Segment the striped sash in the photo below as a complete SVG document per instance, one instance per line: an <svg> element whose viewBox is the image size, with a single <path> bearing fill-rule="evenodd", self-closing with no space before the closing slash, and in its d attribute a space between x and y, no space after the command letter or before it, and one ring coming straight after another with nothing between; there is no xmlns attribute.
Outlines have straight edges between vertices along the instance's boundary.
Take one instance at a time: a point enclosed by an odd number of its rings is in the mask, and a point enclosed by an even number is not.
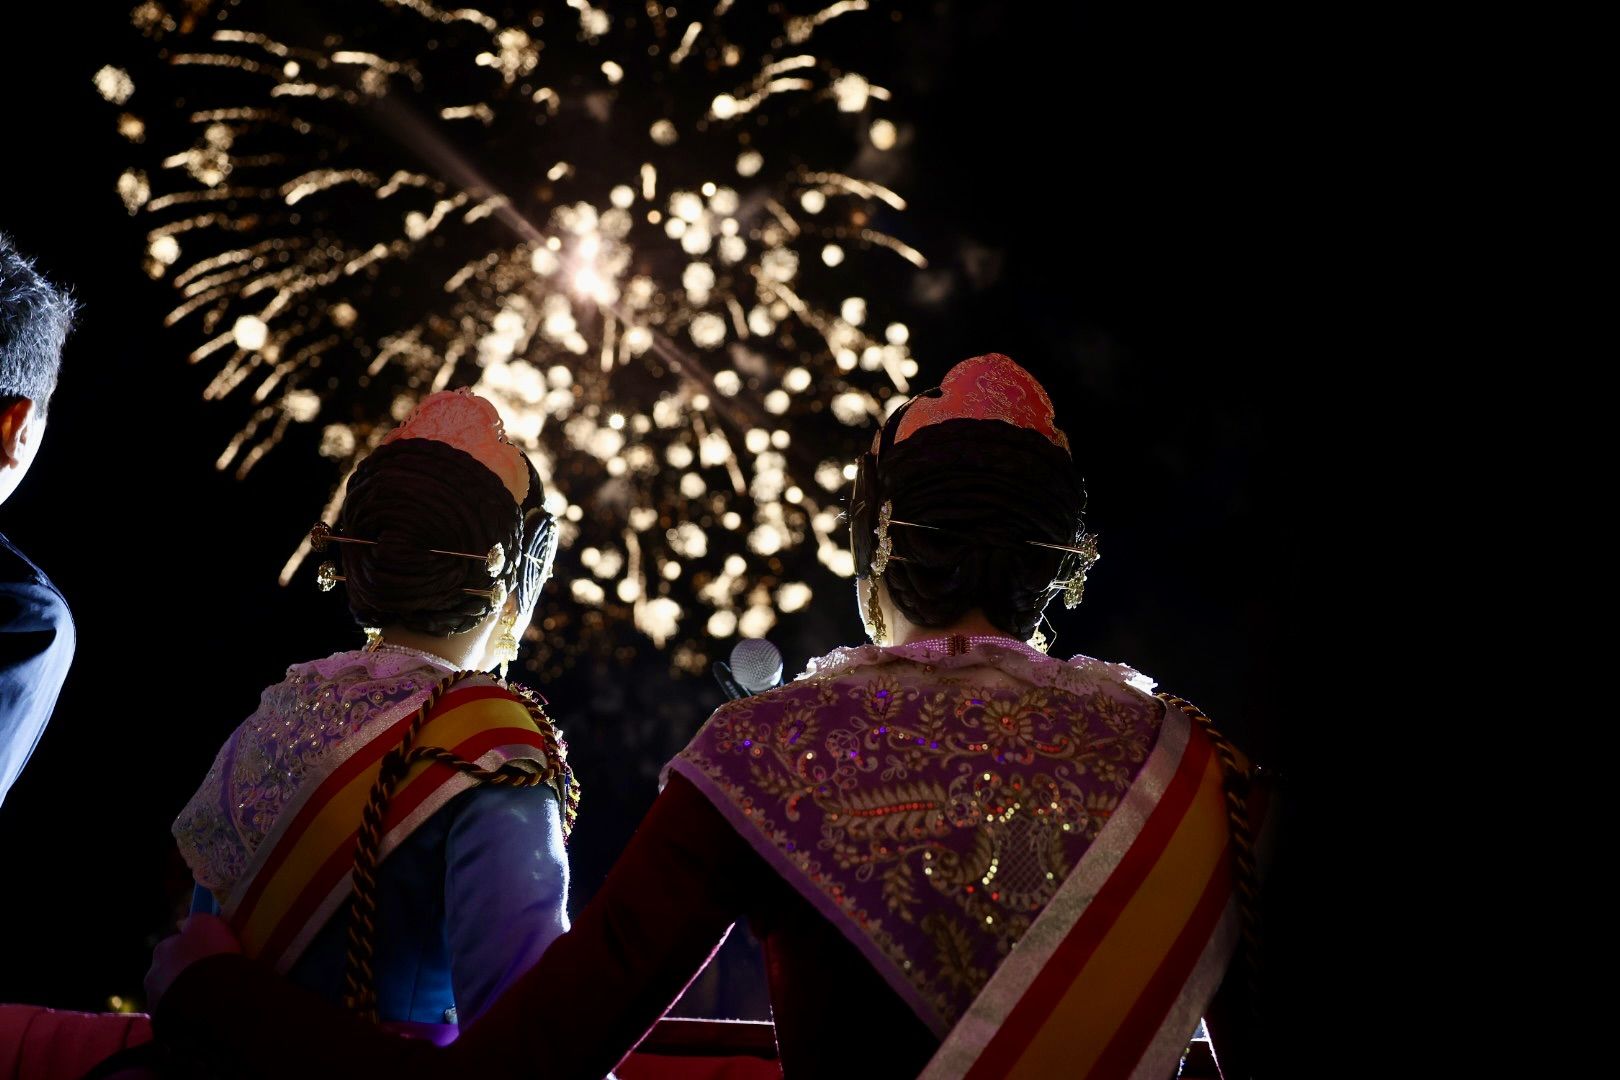
<svg viewBox="0 0 1620 1080"><path fill-rule="evenodd" d="M245 952L285 974L349 895L357 837L363 811L385 755L399 744L427 696L426 692L404 703L370 740L309 781L285 809L222 909ZM491 770L516 759L561 766L554 733L542 730L512 691L482 676L464 680L443 695L417 736L416 745L441 747ZM385 856L455 796L476 782L447 764L423 760L413 766L398 785L384 821L381 855Z"/></svg>
<svg viewBox="0 0 1620 1080"><path fill-rule="evenodd" d="M1170 708L1158 743L1125 799L1057 893L951 1031L922 1076L924 1080L979 1080L1062 1076L1076 1079L1173 1076L1177 1061L1233 956L1239 933L1221 763L1208 737L1180 711Z"/></svg>

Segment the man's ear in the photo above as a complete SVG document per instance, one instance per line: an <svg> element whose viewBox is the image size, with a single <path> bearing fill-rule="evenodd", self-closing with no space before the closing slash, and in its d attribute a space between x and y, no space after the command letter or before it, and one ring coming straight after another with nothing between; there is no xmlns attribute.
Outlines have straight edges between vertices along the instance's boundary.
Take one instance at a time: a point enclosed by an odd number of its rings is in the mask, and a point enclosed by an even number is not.
<svg viewBox="0 0 1620 1080"><path fill-rule="evenodd" d="M20 398L0 411L0 467L12 467L18 463L18 444L26 441L28 431L35 414L33 400L26 398Z"/></svg>

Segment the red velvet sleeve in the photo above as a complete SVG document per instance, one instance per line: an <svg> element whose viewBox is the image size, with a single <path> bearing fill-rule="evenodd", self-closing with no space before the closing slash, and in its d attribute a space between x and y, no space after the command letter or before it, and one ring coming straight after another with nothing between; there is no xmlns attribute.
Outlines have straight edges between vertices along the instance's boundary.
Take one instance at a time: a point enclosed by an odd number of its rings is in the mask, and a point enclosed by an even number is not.
<svg viewBox="0 0 1620 1080"><path fill-rule="evenodd" d="M205 1058L262 1075L313 1077L395 1073L405 1076L532 1076L599 1080L627 1055L709 960L758 887L762 864L724 819L690 783L673 775L601 888L573 925L459 1040L444 1050L387 1034L294 987L261 966L237 957L215 957L187 969L170 989L155 1018L159 1036Z"/></svg>

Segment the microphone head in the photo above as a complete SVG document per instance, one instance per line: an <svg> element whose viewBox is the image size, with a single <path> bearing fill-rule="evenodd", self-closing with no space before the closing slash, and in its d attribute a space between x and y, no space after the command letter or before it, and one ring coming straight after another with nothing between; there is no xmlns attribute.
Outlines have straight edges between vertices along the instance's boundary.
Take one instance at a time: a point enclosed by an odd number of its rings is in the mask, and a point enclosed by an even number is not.
<svg viewBox="0 0 1620 1080"><path fill-rule="evenodd" d="M766 639L743 639L735 645L730 655L730 666L734 679L746 690L752 694L771 689L781 684L783 679L783 658L777 647Z"/></svg>

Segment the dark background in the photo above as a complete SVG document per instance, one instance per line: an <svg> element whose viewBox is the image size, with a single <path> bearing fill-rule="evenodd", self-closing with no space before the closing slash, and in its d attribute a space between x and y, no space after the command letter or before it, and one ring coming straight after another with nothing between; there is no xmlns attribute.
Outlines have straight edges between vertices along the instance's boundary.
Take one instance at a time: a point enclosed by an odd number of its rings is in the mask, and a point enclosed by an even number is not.
<svg viewBox="0 0 1620 1080"><path fill-rule="evenodd" d="M1300 257L1326 213L1301 149L1315 110L1286 54L1231 12L1128 4L1009 5L909 5L901 36L908 47L871 63L913 124L906 238L929 254L954 288L948 306L903 308L927 387L956 360L991 350L1012 354L1048 385L1090 488L1090 520L1105 553L1078 612L1053 611L1059 651L1127 661L1198 704L1284 778L1293 797L1272 913L1279 981L1316 978L1310 914L1290 870L1324 737L1294 675L1313 650L1300 569L1313 464L1303 437L1329 409L1321 398L1323 329L1300 315L1315 273ZM140 272L141 234L112 189L126 154L89 76L126 44L125 5L55 5L8 13L0 32L0 227L83 302L40 461L0 514L0 528L49 572L73 605L81 636L76 662L49 731L1 811L0 999L92 1009L137 993L153 940L171 923L187 882L167 829L224 738L288 664L354 643L345 618L307 583L280 589L274 576L330 477L313 456L273 453L241 484L211 466L241 417L199 396L208 374L183 363L190 342L160 326L171 293ZM569 736L585 796L573 850L576 910L591 894L655 793L655 775L720 699L706 680L673 681L650 646L629 667L586 660L544 690ZM790 666L860 635L852 599L819 591L820 612L779 637Z"/></svg>

